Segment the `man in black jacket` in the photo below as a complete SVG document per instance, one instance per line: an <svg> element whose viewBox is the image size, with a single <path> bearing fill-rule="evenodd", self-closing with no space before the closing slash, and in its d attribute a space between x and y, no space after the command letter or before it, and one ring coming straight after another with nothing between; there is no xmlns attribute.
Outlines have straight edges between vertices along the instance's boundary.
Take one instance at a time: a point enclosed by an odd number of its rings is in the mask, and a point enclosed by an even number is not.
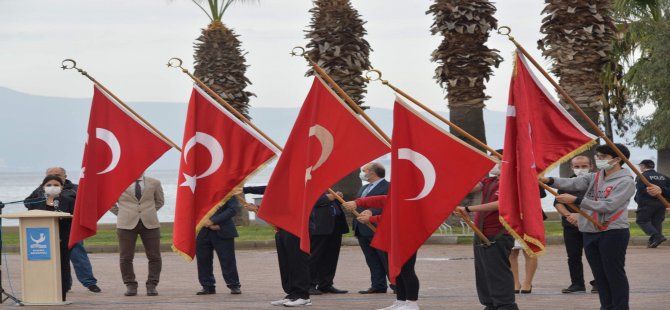
<svg viewBox="0 0 670 310"><path fill-rule="evenodd" d="M653 186L649 188L638 178L636 178L636 186L637 192L634 198L638 205L636 213L636 222L641 229L650 237L648 243L648 248L655 248L663 242L667 240L662 233L662 224L665 218L665 205L658 199L649 193L655 194L660 193L666 198L670 198L670 179L666 176L655 171L655 163L651 160L643 160L639 165L642 174Z"/></svg>
<svg viewBox="0 0 670 310"><path fill-rule="evenodd" d="M213 252L216 251L221 267L223 277L232 294L241 294L239 277L236 264L234 238L239 236L232 219L235 215L240 204L232 197L208 219L198 234L196 240L196 253L199 281L203 289L196 294L201 295L215 294L215 279L213 273Z"/></svg>
<svg viewBox="0 0 670 310"><path fill-rule="evenodd" d="M347 293L347 291L338 289L333 286L333 280L335 276L340 250L342 239L342 235L349 232L349 228L341 206L332 194L323 194L315 204L311 212L309 225L311 253L309 259L309 265L311 282L310 295L319 295L322 293L329 293L340 294ZM336 193L341 196L340 192Z"/></svg>
<svg viewBox="0 0 670 310"><path fill-rule="evenodd" d="M359 223L355 217L352 223L352 228L363 253L371 275L371 285L369 289L358 291L362 294L381 293L386 293L387 289L387 284L388 262L386 253L369 246L374 236L374 232L365 225ZM357 198L384 195L388 194L389 182L384 179L385 175L385 169L383 165L373 162L362 167L361 172L361 178L369 183L363 186L357 194ZM381 214L381 209L370 209L375 216ZM367 209L357 207L356 211L360 213Z"/></svg>

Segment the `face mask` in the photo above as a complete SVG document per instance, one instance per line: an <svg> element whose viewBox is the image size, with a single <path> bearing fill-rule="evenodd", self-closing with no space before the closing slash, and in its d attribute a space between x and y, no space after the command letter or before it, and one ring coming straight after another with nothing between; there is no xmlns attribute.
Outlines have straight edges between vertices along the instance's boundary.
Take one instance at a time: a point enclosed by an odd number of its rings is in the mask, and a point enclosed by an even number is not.
<svg viewBox="0 0 670 310"><path fill-rule="evenodd" d="M490 174L494 176L499 176L500 174L500 164L496 164L490 171Z"/></svg>
<svg viewBox="0 0 670 310"><path fill-rule="evenodd" d="M44 189L45 193L49 196L56 196L60 194L61 192L61 188L58 186L47 186L49 187L44 187Z"/></svg>
<svg viewBox="0 0 670 310"><path fill-rule="evenodd" d="M605 160L597 159L595 160L596 164L596 167L599 169L603 169L608 170L614 167L614 165L619 164L615 162L612 164L609 163L610 160Z"/></svg>
<svg viewBox="0 0 670 310"><path fill-rule="evenodd" d="M367 183L368 179L365 174L366 173L362 172L359 175L359 176L362 181L366 181Z"/></svg>
<svg viewBox="0 0 670 310"><path fill-rule="evenodd" d="M586 175L590 172L588 168L581 168L577 169L573 169L574 174L577 176L581 176Z"/></svg>

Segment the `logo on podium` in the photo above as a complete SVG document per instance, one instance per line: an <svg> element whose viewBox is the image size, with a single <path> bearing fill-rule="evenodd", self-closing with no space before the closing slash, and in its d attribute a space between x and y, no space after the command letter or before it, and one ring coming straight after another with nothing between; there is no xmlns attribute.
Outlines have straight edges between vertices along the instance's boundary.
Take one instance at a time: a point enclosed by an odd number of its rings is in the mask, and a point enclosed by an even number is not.
<svg viewBox="0 0 670 310"><path fill-rule="evenodd" d="M49 228L26 228L27 243L27 260L50 260L51 258L50 253L51 255Z"/></svg>

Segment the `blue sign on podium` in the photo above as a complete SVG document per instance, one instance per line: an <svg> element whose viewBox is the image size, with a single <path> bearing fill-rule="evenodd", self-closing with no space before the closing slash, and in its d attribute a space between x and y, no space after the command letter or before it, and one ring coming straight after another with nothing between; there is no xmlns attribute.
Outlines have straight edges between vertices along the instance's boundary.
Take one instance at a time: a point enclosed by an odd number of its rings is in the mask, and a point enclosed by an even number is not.
<svg viewBox="0 0 670 310"><path fill-rule="evenodd" d="M51 258L50 237L49 228L26 228L27 248L27 260L50 260Z"/></svg>

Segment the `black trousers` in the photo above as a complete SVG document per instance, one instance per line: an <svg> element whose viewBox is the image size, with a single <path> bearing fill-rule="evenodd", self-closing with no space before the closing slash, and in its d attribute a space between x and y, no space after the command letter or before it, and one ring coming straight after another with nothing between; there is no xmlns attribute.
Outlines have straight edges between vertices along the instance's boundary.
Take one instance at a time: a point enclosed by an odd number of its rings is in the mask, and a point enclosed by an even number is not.
<svg viewBox="0 0 670 310"><path fill-rule="evenodd" d="M596 282L598 286L598 292L601 305L600 309L607 310L624 310L629 309L629 284L625 270L625 257L630 235L629 228L621 229L610 230L598 233L583 233L584 246L585 254L590 265Z"/></svg>
<svg viewBox="0 0 670 310"><path fill-rule="evenodd" d="M514 242L513 237L508 235L502 235L490 246L486 247L482 246L479 238L475 235L474 246L474 253L476 284L479 301L487 309L494 309L517 310L519 306L515 303L514 282L514 278L511 270L509 258ZM493 236L487 237L494 241Z"/></svg>
<svg viewBox="0 0 670 310"><path fill-rule="evenodd" d="M571 285L585 287L582 258L583 248L583 238L582 234L576 226L563 226L563 237L568 259L568 264L571 281Z"/></svg>
<svg viewBox="0 0 670 310"><path fill-rule="evenodd" d="M72 283L71 273L70 262L70 258L68 246L69 239L61 239L59 243L60 253L61 284L62 286L62 300L66 302L66 295L68 288L68 283Z"/></svg>
<svg viewBox="0 0 670 310"><path fill-rule="evenodd" d="M215 279L213 273L213 252L216 251L221 268L224 280L229 288L241 288L236 262L234 239L222 239L213 231L203 229L196 239L196 253L198 272L198 278L200 283L203 288L215 288Z"/></svg>
<svg viewBox="0 0 670 310"><path fill-rule="evenodd" d="M405 301L407 300L414 301L418 300L418 296L420 285L419 280L416 274L415 269L416 258L417 254L415 253L402 267L400 273L396 279L396 292L397 300Z"/></svg>
<svg viewBox="0 0 670 310"><path fill-rule="evenodd" d="M286 294L286 299L296 299L300 298L305 299L309 298L310 277L309 268L309 255L300 250L300 239L281 228L275 235L276 246L282 287Z"/></svg>
<svg viewBox="0 0 670 310"><path fill-rule="evenodd" d="M312 287L325 288L333 286L333 282L336 272L340 251L342 239L342 234L333 234L331 235L320 235L310 236L311 255L309 257L309 266L311 282Z"/></svg>
<svg viewBox="0 0 670 310"><path fill-rule="evenodd" d="M660 204L639 205L636 213L636 222L640 228L644 231L646 235L650 236L650 241L655 240L659 240L664 237L662 233L662 224L665 218L666 209L664 205Z"/></svg>
<svg viewBox="0 0 670 310"><path fill-rule="evenodd" d="M364 255L368 267L369 267L371 279L371 288L378 290L387 290L388 261L387 254L380 250L374 248L370 245L371 241L374 236L361 236L357 236L359 245Z"/></svg>

